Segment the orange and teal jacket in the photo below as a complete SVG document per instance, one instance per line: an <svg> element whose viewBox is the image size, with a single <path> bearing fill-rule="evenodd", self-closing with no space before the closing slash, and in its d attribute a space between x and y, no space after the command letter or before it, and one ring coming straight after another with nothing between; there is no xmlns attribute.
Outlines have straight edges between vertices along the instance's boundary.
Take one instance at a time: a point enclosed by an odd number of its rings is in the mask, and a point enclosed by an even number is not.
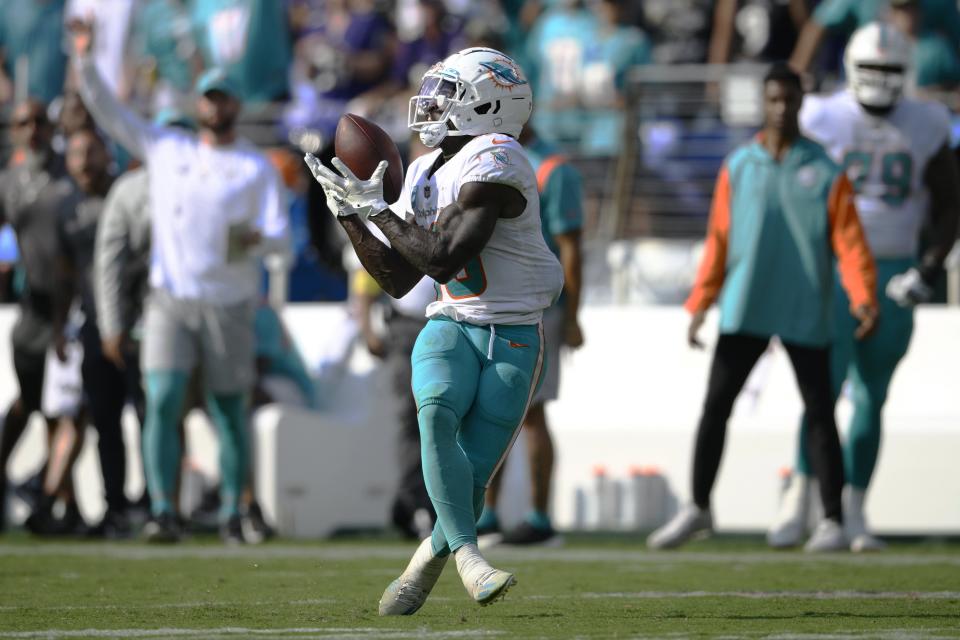
<svg viewBox="0 0 960 640"><path fill-rule="evenodd" d="M691 313L709 308L716 301L720 309L720 333L779 337L785 342L817 347L827 345L831 339L833 286L833 258L837 260L841 281L850 299L852 309L865 304L876 307L876 268L855 208L853 188L841 168L834 163L821 146L806 138L799 138L778 163L757 138L728 155L716 182L704 253L693 290L684 305Z"/></svg>

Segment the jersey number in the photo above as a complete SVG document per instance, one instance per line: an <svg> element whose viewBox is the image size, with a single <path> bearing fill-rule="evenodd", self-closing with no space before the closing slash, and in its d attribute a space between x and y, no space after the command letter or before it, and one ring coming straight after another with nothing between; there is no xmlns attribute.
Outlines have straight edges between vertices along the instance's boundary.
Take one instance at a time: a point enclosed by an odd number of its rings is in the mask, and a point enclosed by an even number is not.
<svg viewBox="0 0 960 640"><path fill-rule="evenodd" d="M487 281L482 259L478 256L470 260L458 274L444 285L448 296L455 300L478 297L487 289Z"/></svg>
<svg viewBox="0 0 960 640"><path fill-rule="evenodd" d="M884 188L883 201L890 206L898 207L910 196L912 181L912 157L904 152L889 152L881 156L880 179ZM874 153L859 151L850 151L844 157L844 168L851 180L855 190L858 194L862 193L868 178L873 170Z"/></svg>

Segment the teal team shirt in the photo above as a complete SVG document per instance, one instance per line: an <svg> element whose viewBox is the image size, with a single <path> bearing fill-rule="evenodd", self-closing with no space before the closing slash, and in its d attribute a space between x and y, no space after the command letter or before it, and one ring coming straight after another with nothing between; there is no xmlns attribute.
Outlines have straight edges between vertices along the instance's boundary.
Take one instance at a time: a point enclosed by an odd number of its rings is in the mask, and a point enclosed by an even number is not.
<svg viewBox="0 0 960 640"><path fill-rule="evenodd" d="M814 19L829 30L850 34L858 28L872 21L881 19L886 4L886 0L825 0L814 10ZM955 47L960 46L960 17L955 0L919 0L922 14L921 32L939 32L948 38Z"/></svg>
<svg viewBox="0 0 960 640"><path fill-rule="evenodd" d="M610 103L625 91L629 72L636 67L651 63L651 46L643 32L636 28L623 26L607 33L596 30L586 47L583 72L585 93L588 103L589 117L582 123L584 127L580 143L580 153L592 156L615 156L620 149L624 135L624 108Z"/></svg>
<svg viewBox="0 0 960 640"><path fill-rule="evenodd" d="M243 100L249 102L270 102L281 98L289 94L288 75L292 56L291 39L283 3L276 0L196 0L191 14L206 67L222 67L241 92Z"/></svg>
<svg viewBox="0 0 960 640"><path fill-rule="evenodd" d="M814 347L826 346L831 339L833 283L833 254L831 247L828 205L830 192L841 171L821 146L801 137L778 163L757 140L732 152L726 161L730 183L730 219L725 280L719 299L721 333L779 337L785 342Z"/></svg>
<svg viewBox="0 0 960 640"><path fill-rule="evenodd" d="M916 41L914 47L914 60L916 68L916 82L919 87L953 88L960 84L960 54L947 38L938 33L927 33L920 36Z"/></svg>
<svg viewBox="0 0 960 640"><path fill-rule="evenodd" d="M584 120L583 110L575 105L581 88L579 80L586 47L592 31L594 19L587 11L567 8L553 8L546 11L535 23L527 39L526 59L532 64L526 71L536 100L536 109L532 117L533 122L540 135L552 141L575 143L579 141Z"/></svg>
<svg viewBox="0 0 960 640"><path fill-rule="evenodd" d="M533 115L533 121L540 135L549 140L576 147L584 154L596 156L614 156L620 148L623 135L623 109L612 105L625 88L628 73L633 67L651 62L651 48L648 40L641 30L634 27L621 27L608 31L602 29L596 17L586 11L563 7L547 9L531 30L523 56L529 63L528 75L536 97L537 108Z"/></svg>
<svg viewBox="0 0 960 640"><path fill-rule="evenodd" d="M64 26L64 0L0 0L0 44L4 57L4 70L10 79L14 81L16 60L24 56L29 60L28 75L28 94L47 104L63 92L67 61Z"/></svg>
<svg viewBox="0 0 960 640"><path fill-rule="evenodd" d="M579 172L565 160L554 165L545 182L540 188L540 211L543 234L547 245L554 254L559 258L559 249L553 237L581 229L583 225L582 192L582 181ZM538 138L524 146L539 183L544 160L559 156L559 150L551 144Z"/></svg>
<svg viewBox="0 0 960 640"><path fill-rule="evenodd" d="M182 93L189 93L193 86L193 76L190 64L191 44L195 42L189 15L185 6L165 0L148 0L142 4L135 18L133 38L135 48L139 54L155 60L157 77L165 80Z"/></svg>

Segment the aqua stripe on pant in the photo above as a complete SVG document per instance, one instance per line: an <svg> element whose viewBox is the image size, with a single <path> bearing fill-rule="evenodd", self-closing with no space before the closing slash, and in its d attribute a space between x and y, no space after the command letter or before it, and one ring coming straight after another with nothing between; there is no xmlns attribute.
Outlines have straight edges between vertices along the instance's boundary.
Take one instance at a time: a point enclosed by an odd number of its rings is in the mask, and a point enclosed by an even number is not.
<svg viewBox="0 0 960 640"><path fill-rule="evenodd" d="M412 356L412 387L417 403L424 477L428 493L438 516L433 535L434 554L443 555L477 539L475 522L482 510L485 488L515 439L543 370L544 359L541 325L509 325L477 326L442 318L430 320L418 338Z"/></svg>
<svg viewBox="0 0 960 640"><path fill-rule="evenodd" d="M859 341L852 337L858 322L849 312L849 301L838 281L835 285L834 334L831 349L831 378L835 399L839 397L845 381L849 382L854 411L846 440L843 447L846 482L858 489L866 490L871 479L879 453L882 423L882 411L895 369L907 351L913 331L913 309L900 307L884 294L888 282L893 276L904 272L914 265L914 259L877 259L878 285L878 296L880 307L879 321L875 333L867 339ZM811 475L809 459L803 445L806 417L802 421L798 450L797 471L805 475Z"/></svg>

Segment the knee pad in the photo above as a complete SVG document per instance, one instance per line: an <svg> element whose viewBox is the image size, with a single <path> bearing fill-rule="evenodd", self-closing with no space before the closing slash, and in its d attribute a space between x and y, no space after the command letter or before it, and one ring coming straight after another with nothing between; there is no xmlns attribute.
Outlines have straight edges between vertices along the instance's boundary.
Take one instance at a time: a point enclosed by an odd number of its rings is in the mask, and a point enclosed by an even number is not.
<svg viewBox="0 0 960 640"><path fill-rule="evenodd" d="M461 417L457 407L462 406L462 390L458 390L455 385L445 382L431 381L415 387L413 391L418 412L423 411L427 406L438 405L449 409Z"/></svg>

